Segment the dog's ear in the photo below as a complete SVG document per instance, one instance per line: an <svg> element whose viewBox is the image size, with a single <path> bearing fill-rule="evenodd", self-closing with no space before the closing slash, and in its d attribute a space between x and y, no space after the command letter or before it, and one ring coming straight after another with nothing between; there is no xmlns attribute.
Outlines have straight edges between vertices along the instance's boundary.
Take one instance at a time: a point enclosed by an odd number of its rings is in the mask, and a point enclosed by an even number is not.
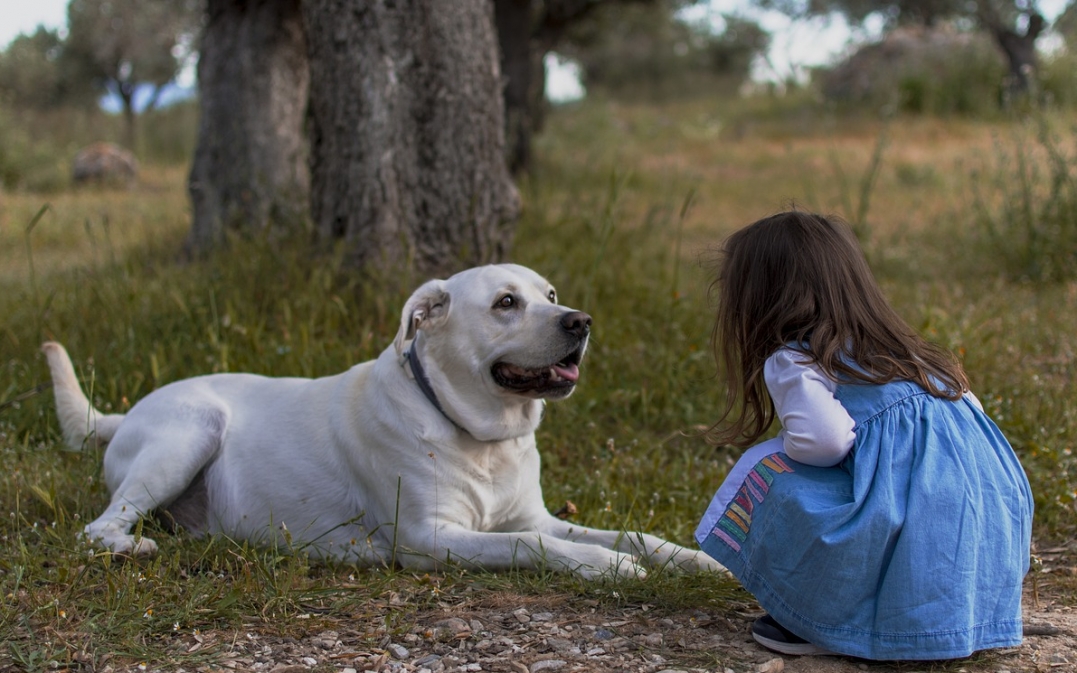
<svg viewBox="0 0 1077 673"><path fill-rule="evenodd" d="M443 280L431 280L419 287L406 302L402 312L400 328L394 341L394 346L398 356L403 353L406 343L414 338L418 329L431 326L447 316L450 303L450 297Z"/></svg>

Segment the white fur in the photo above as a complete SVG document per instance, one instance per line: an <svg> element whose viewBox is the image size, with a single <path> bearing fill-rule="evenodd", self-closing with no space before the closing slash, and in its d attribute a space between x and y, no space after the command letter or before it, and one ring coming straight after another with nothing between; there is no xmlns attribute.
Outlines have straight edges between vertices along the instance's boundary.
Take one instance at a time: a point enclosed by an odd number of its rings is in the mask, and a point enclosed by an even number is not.
<svg viewBox="0 0 1077 673"><path fill-rule="evenodd" d="M170 511L194 535L221 533L239 540L291 546L321 557L335 557L363 565L390 564L429 569L445 561L490 569L550 567L593 578L607 572L643 576L645 566L669 564L687 570L721 570L721 566L700 553L643 533L590 529L558 519L545 510L539 481L540 459L534 436L545 401L498 385L490 371L497 361L538 368L564 357L562 316L571 311L550 300L551 285L532 270L512 264L481 267L422 285L405 304L397 338L380 356L337 375L314 379L270 378L249 374L218 374L177 381L149 394L125 415L99 413L84 396L66 351L53 341L43 345L53 376L59 417L67 444L78 450L88 438L107 444L103 472L113 499L103 514L84 528L85 537L116 553L152 555L157 543L131 534L135 522L152 511ZM415 347L449 421L421 392L402 354ZM517 300L511 310L495 305L508 292Z"/></svg>

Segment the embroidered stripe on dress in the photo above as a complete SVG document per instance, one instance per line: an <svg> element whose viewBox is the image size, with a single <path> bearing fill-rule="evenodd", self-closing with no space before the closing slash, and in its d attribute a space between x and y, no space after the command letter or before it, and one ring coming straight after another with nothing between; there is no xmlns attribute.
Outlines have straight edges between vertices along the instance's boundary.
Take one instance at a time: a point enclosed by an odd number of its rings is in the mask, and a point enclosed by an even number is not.
<svg viewBox="0 0 1077 673"><path fill-rule="evenodd" d="M739 552L742 544L746 538L751 526L752 515L755 505L762 502L768 492L776 474L795 472L780 454L771 454L756 464L748 474L737 493L712 531L712 535L723 541L735 551Z"/></svg>

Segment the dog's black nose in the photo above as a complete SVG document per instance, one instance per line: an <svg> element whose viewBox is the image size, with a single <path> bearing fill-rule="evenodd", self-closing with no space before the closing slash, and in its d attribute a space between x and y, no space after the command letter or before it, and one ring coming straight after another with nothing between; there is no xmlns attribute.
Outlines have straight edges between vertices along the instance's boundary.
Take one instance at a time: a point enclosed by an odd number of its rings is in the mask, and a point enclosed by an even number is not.
<svg viewBox="0 0 1077 673"><path fill-rule="evenodd" d="M592 322L591 316L585 313L578 311L573 311L562 315L560 321L562 327L580 338L586 337L589 333Z"/></svg>

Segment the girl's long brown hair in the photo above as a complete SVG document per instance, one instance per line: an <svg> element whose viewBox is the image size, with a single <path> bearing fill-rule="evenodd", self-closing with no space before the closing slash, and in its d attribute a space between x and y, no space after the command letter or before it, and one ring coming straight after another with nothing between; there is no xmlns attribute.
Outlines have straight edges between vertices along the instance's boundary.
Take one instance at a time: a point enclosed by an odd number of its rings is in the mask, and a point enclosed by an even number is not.
<svg viewBox="0 0 1077 673"><path fill-rule="evenodd" d="M963 367L949 351L925 340L894 311L884 297L849 226L839 219L793 210L760 220L732 234L721 249L720 269L711 287L718 290L718 310L712 334L712 347L727 388L725 409L706 435L712 443L748 447L767 431L776 415L762 374L768 356L786 345L802 352L831 378L876 384L899 380L915 381L933 396L955 400L970 388Z"/></svg>

